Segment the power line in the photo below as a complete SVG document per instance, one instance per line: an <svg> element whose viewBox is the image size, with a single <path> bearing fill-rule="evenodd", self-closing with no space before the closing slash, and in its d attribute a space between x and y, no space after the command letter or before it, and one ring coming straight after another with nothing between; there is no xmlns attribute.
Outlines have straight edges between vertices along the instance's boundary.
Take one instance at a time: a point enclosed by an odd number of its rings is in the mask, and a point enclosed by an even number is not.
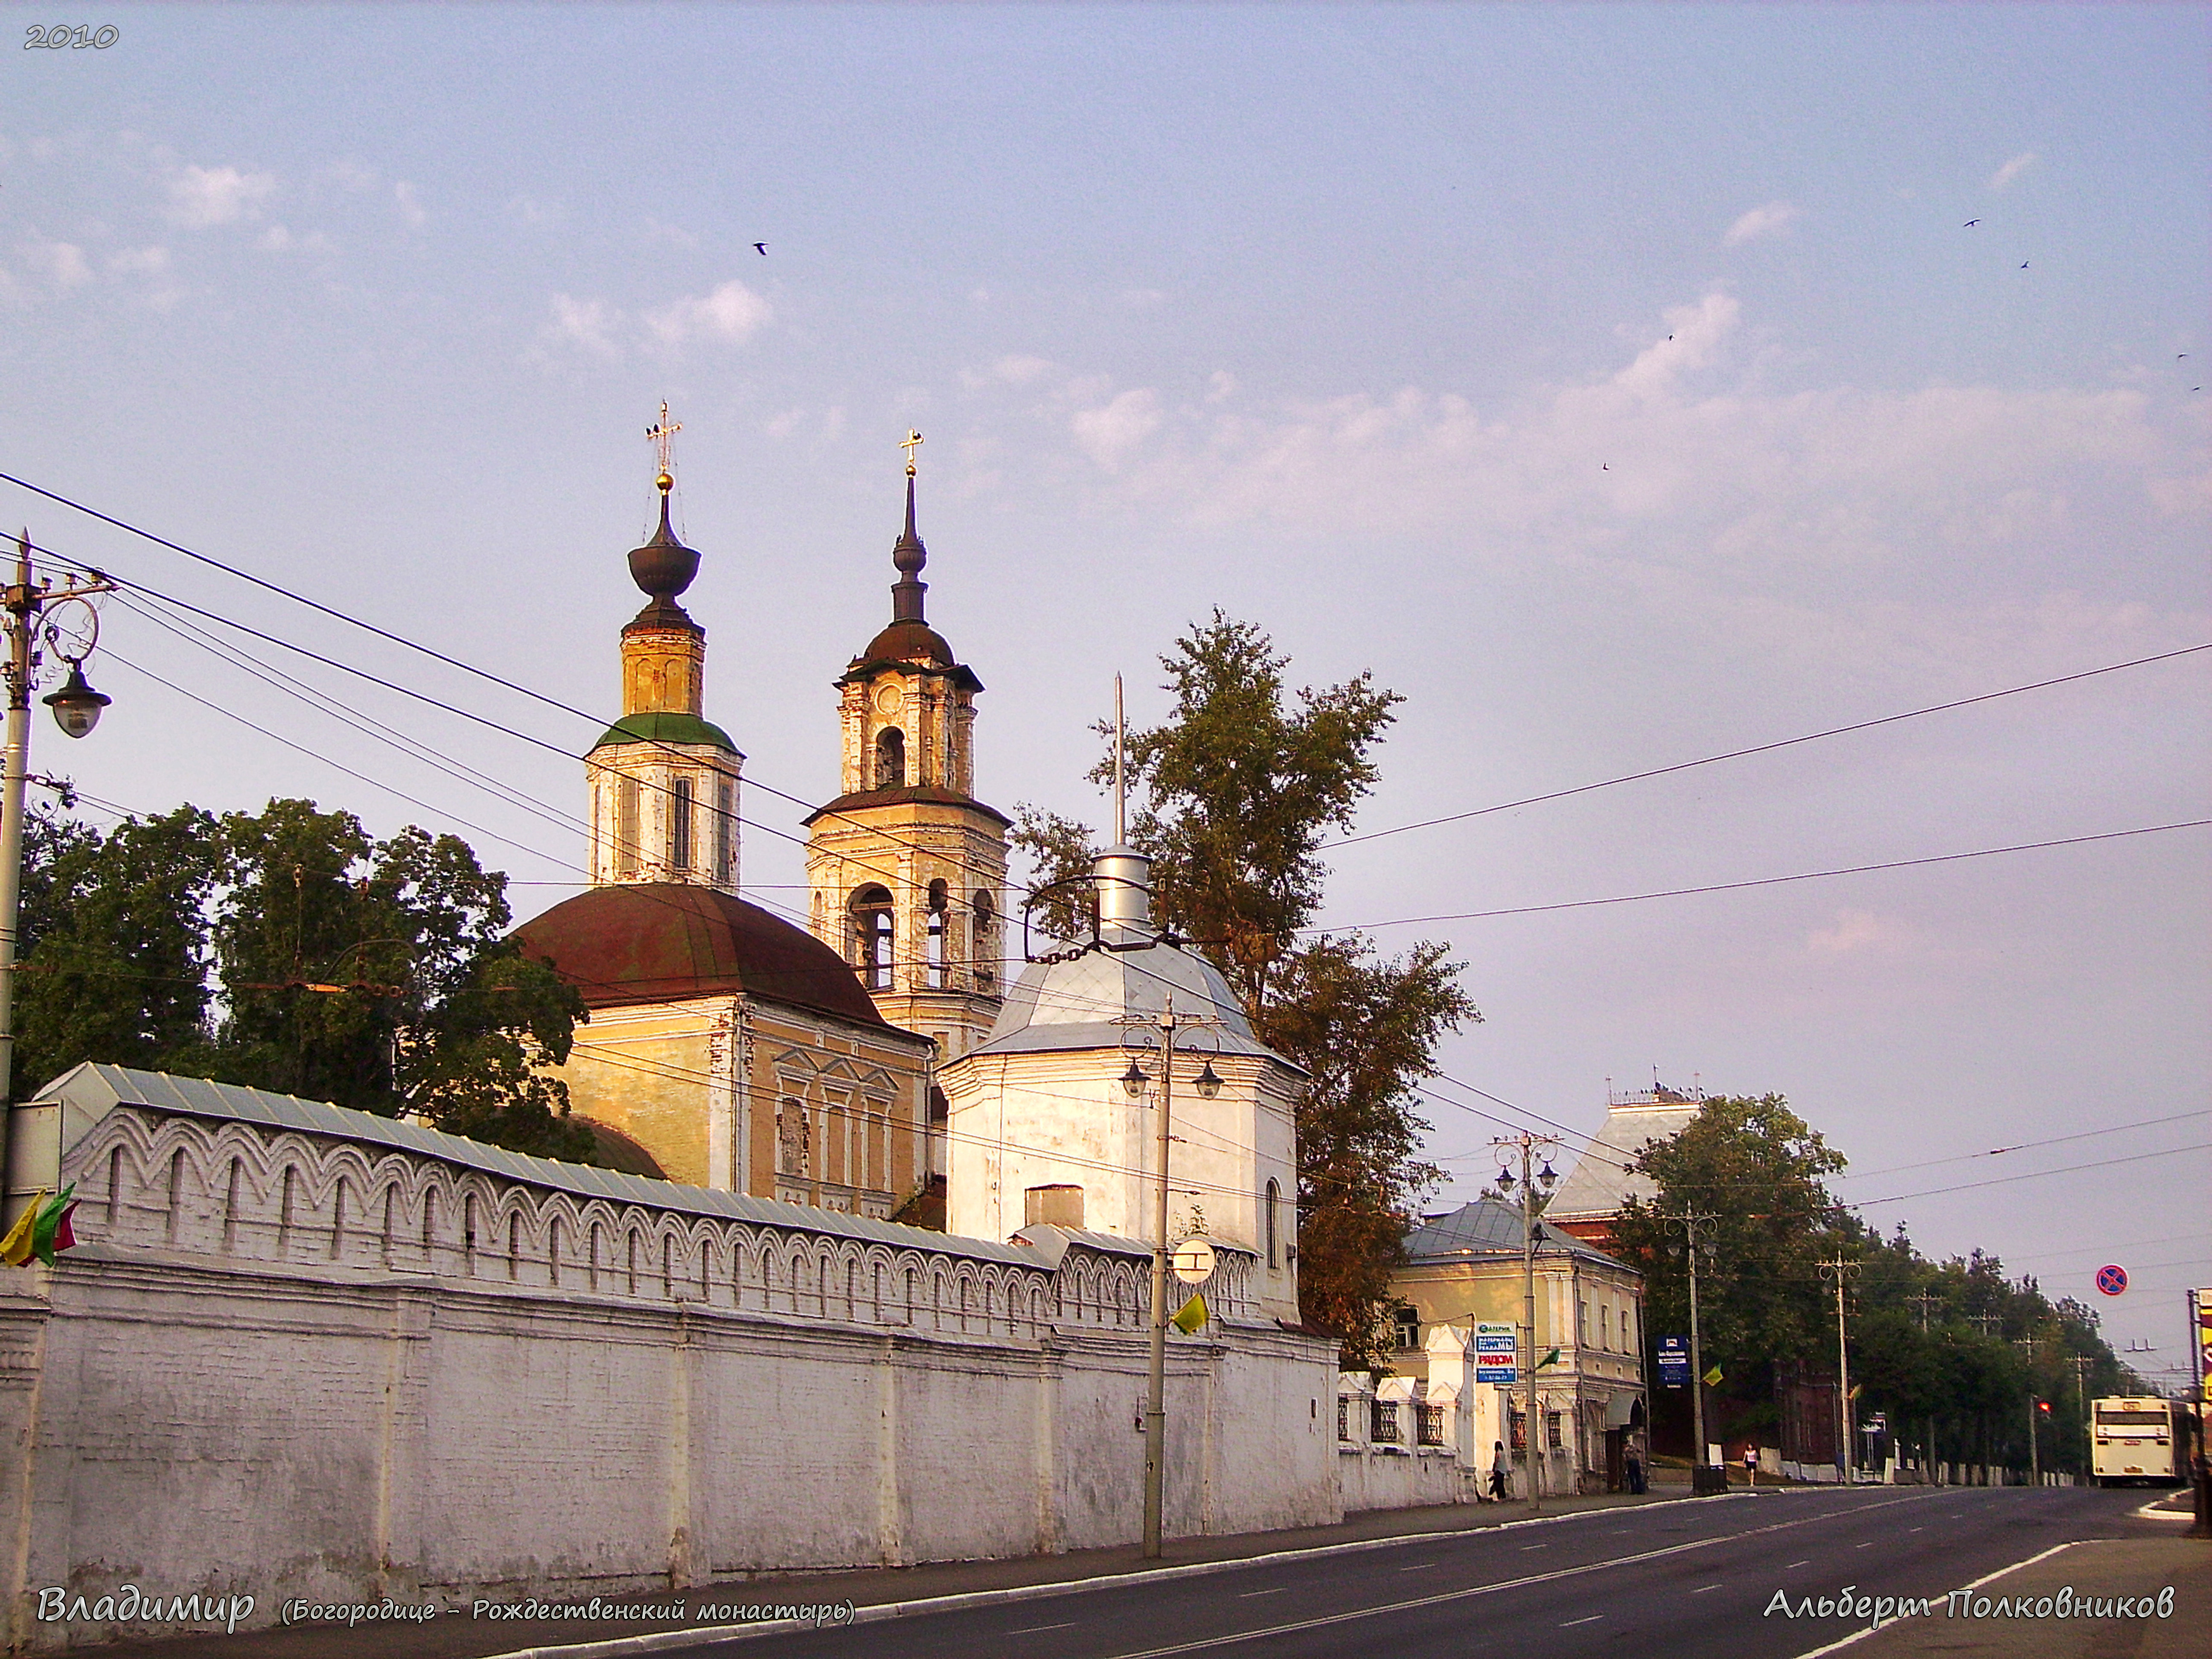
<svg viewBox="0 0 2212 1659"><path fill-rule="evenodd" d="M2205 643L1798 736L1740 749L1462 812L1344 837L1320 849L1324 852L1415 830L1447 824L1780 750L2168 660L2212 649L2212 643Z"/></svg>
<svg viewBox="0 0 2212 1659"><path fill-rule="evenodd" d="M1862 1208L1917 1198L1948 1194L2057 1175L2069 1174L2152 1159L2173 1157L2185 1152L2212 1150L2212 1143L2200 1143L2191 1146L2147 1152L2049 1170L2028 1172L1944 1188L1893 1195L1879 1199L1850 1200L1850 1207Z"/></svg>
<svg viewBox="0 0 2212 1659"><path fill-rule="evenodd" d="M2196 1111L2112 1126L2042 1139L1878 1170L1840 1173L1836 1179L1857 1179L1903 1172L1976 1158L1993 1157L2014 1152L2206 1116L2205 1110Z"/></svg>

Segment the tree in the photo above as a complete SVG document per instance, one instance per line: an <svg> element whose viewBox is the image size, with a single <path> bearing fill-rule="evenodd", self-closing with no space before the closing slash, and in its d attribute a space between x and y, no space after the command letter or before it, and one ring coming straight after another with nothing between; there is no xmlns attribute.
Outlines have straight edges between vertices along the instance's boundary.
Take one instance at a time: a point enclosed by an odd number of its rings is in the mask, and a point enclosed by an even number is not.
<svg viewBox="0 0 2212 1659"><path fill-rule="evenodd" d="M392 1115L414 1109L454 1132L540 1155L589 1159L589 1130L568 1120L565 1084L543 1069L565 1060L584 1007L576 991L502 935L510 919L502 874L483 871L465 842L410 828L380 843L350 815L280 799L258 813L212 817L189 806L159 819L127 819L108 836L60 836L42 876L66 902L52 903L21 997L27 1045L49 1077L84 1058L184 1071Z"/></svg>
<svg viewBox="0 0 2212 1659"><path fill-rule="evenodd" d="M1412 1208L1438 1173L1417 1156L1427 1124L1418 1114L1416 1084L1432 1071L1435 1044L1445 1031L1480 1018L1443 945L1421 943L1397 958L1381 957L1363 940L1298 938L1322 902L1326 871L1319 852L1328 830L1345 828L1379 774L1371 756L1401 699L1364 673L1339 686L1288 693L1283 657L1263 631L1215 611L1161 659L1176 704L1167 721L1127 735L1127 774L1140 803L1129 827L1131 842L1152 858L1156 919L1189 940L1224 973L1260 1038L1313 1076L1297 1116L1301 1315L1339 1339L1346 1364L1380 1364L1388 1345L1379 1327ZM1048 931L1066 940L1089 938L1088 900L1078 879L1088 870L1092 833L1085 824L1021 805L1012 840L1031 858L1036 910ZM1090 774L1097 782L1111 777L1111 751Z"/></svg>

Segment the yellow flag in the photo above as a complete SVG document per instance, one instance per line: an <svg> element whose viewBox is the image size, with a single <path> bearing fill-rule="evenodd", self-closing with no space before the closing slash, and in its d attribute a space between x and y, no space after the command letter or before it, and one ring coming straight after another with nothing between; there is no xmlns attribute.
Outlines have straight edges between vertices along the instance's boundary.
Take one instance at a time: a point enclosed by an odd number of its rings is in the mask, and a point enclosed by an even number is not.
<svg viewBox="0 0 2212 1659"><path fill-rule="evenodd" d="M31 1200L17 1221L0 1243L0 1260L8 1265L19 1267L26 1264L32 1255L36 1221L48 1194L43 1188Z"/></svg>
<svg viewBox="0 0 2212 1659"><path fill-rule="evenodd" d="M1201 1293L1194 1293L1170 1322L1179 1330L1187 1334L1195 1334L1205 1323L1207 1317L1207 1310Z"/></svg>
<svg viewBox="0 0 2212 1659"><path fill-rule="evenodd" d="M1717 1387L1723 1380L1723 1374L1721 1367L1717 1364L1705 1374L1704 1380L1707 1387Z"/></svg>

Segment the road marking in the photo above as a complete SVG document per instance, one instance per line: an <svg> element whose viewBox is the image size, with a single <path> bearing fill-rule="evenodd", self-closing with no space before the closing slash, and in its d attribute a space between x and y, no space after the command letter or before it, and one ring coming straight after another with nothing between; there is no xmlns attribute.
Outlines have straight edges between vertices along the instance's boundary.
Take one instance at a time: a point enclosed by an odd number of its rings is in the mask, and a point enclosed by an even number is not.
<svg viewBox="0 0 2212 1659"><path fill-rule="evenodd" d="M1548 1547L1548 1544L1541 1542L1521 1547L1522 1553L1541 1549Z"/></svg>
<svg viewBox="0 0 2212 1659"><path fill-rule="evenodd" d="M1286 1592L1290 1586L1282 1586L1274 1588L1241 1593L1239 1599L1250 1599L1254 1597L1269 1595Z"/></svg>
<svg viewBox="0 0 2212 1659"><path fill-rule="evenodd" d="M1809 1559L1806 1559L1786 1565L1784 1571L1792 1570L1809 1564Z"/></svg>
<svg viewBox="0 0 2212 1659"><path fill-rule="evenodd" d="M2037 1554L1995 1571L1949 1594L1954 1595L1973 1590L2021 1568L2033 1565L2079 1543L2102 1540L2074 1540L2053 1547ZM1798 1656L1798 1659L1818 1659L1847 1647L1876 1632L1872 1626Z"/></svg>
<svg viewBox="0 0 2212 1659"><path fill-rule="evenodd" d="M1705 1593L1723 1587L1719 1583L1704 1586L1689 1593L1693 1595Z"/></svg>
<svg viewBox="0 0 2212 1659"><path fill-rule="evenodd" d="M1855 1549L1863 1549L1872 1547L1874 1540L1869 1540L1854 1545Z"/></svg>
<svg viewBox="0 0 2212 1659"><path fill-rule="evenodd" d="M1113 1659L1162 1659L1277 1637L1334 1626L1387 1613L1407 1612L1666 1558L1832 1520L1859 1516L1876 1510L1923 1500L1916 1495L1850 1505L1847 1508L1636 1553L1631 1554L1477 1586L1164 1646L1121 1653Z"/></svg>
<svg viewBox="0 0 2212 1659"><path fill-rule="evenodd" d="M1069 1622L1018 1629L1006 1633L1010 1636L1018 1636L1022 1634L1036 1633L1076 1627L1074 1620Z"/></svg>
<svg viewBox="0 0 2212 1659"><path fill-rule="evenodd" d="M1395 1569L1400 1572L1406 1572L1431 1569L1437 1565L1437 1562L1429 1562L1411 1565Z"/></svg>
<svg viewBox="0 0 2212 1659"><path fill-rule="evenodd" d="M1910 1533L1917 1533L1924 1529L1924 1527L1920 1527L1917 1526L1908 1529Z"/></svg>
<svg viewBox="0 0 2212 1659"><path fill-rule="evenodd" d="M1558 1627L1567 1628L1589 1622L1594 1622L1605 1618L1604 1614L1597 1614L1565 1622Z"/></svg>

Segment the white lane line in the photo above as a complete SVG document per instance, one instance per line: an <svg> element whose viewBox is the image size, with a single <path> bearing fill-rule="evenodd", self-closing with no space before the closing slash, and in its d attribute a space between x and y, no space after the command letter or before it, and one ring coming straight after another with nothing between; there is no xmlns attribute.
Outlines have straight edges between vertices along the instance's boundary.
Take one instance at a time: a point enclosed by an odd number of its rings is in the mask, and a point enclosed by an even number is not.
<svg viewBox="0 0 2212 1659"><path fill-rule="evenodd" d="M1273 1588L1241 1593L1238 1599L1249 1599L1286 1592L1290 1586L1280 1586Z"/></svg>
<svg viewBox="0 0 2212 1659"><path fill-rule="evenodd" d="M1917 1533L1924 1529L1924 1527L1917 1526L1908 1529L1909 1533Z"/></svg>
<svg viewBox="0 0 2212 1659"><path fill-rule="evenodd" d="M1662 1559L1828 1521L1860 1516L1877 1510L1924 1500L1915 1495L1885 1500L1669 1546L1491 1583L1164 1646L1118 1654L1113 1659L1161 1659L1346 1624L1387 1613L1403 1613Z"/></svg>
<svg viewBox="0 0 2212 1659"><path fill-rule="evenodd" d="M1979 1588L2014 1571L2043 1560L2079 1543L2101 1540L2075 1540L2055 1546L2039 1553L1984 1576L1951 1594L1960 1594ZM1871 1626L1834 1642L1798 1656L1798 1659L1818 1659L1848 1647L1875 1633L1875 1628Z"/></svg>
<svg viewBox="0 0 2212 1659"><path fill-rule="evenodd" d="M1076 1627L1075 1621L1018 1629L1006 1632L1010 1636L1049 1632Z"/></svg>
<svg viewBox="0 0 2212 1659"><path fill-rule="evenodd" d="M1437 1565L1437 1562L1429 1562L1411 1565L1395 1569L1400 1572L1407 1572L1432 1569Z"/></svg>
<svg viewBox="0 0 2212 1659"><path fill-rule="evenodd" d="M1689 1593L1694 1595L1705 1593L1723 1587L1719 1583L1712 1583L1702 1587Z"/></svg>
<svg viewBox="0 0 2212 1659"><path fill-rule="evenodd" d="M1809 1565L1809 1558L1788 1564L1784 1570L1787 1571Z"/></svg>
<svg viewBox="0 0 2212 1659"><path fill-rule="evenodd" d="M1548 1544L1540 1542L1521 1547L1522 1553L1541 1549L1548 1547Z"/></svg>
<svg viewBox="0 0 2212 1659"><path fill-rule="evenodd" d="M1607 1615L1596 1614L1569 1621L1565 1621L1558 1627L1567 1628L1586 1623L1596 1621L1602 1619Z"/></svg>
<svg viewBox="0 0 2212 1659"><path fill-rule="evenodd" d="M1875 1540L1868 1540L1854 1545L1855 1549L1863 1549L1872 1547Z"/></svg>

